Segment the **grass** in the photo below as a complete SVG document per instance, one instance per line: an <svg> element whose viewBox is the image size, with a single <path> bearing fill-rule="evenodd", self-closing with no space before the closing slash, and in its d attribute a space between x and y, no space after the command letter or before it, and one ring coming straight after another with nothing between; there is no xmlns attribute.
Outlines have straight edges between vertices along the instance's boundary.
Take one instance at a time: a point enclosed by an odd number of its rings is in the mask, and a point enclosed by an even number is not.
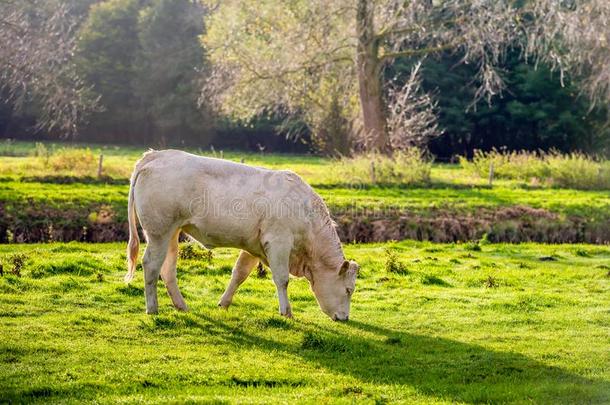
<svg viewBox="0 0 610 405"><path fill-rule="evenodd" d="M581 153L562 154L552 151L547 153L521 152L514 152L508 153L495 150L489 152L478 151L471 162L462 158L460 162L462 167L466 170L474 173L483 178L488 177L490 168L493 164L494 177L524 181L537 185L541 183L549 186L582 189L610 189L610 161L591 158Z"/></svg>
<svg viewBox="0 0 610 405"><path fill-rule="evenodd" d="M371 211L391 208L419 212L445 208L476 212L480 207L491 208L502 206L523 205L569 215L595 216L610 211L610 190L589 190L533 188L513 180L499 180L493 189L486 186L486 180L478 178L457 165L444 165L422 166L423 176L429 178L429 184L409 186L401 183L397 184L373 185L367 184L370 166L363 160L345 160L334 169L334 160L310 156L278 155L268 155L228 152L223 154L224 158L270 168L294 170L313 186L334 211L359 209ZM49 148L69 157L65 170L52 170L44 165L41 158L33 156L3 157L0 164L0 201L22 205L24 201L51 207L63 207L71 205L108 205L116 209L116 214L121 216L126 207L126 198L128 190L128 178L135 162L144 150L130 147L105 147L93 145L82 153L88 156L104 153L104 173L122 182L96 182L94 178L98 161L91 170L80 171L71 169L77 165L65 146L50 144ZM34 153L33 143L13 142L14 154ZM357 172L365 179L353 184L346 173L341 172L340 168ZM68 184L55 184L53 176L75 176ZM378 172L382 179L400 176L388 169L386 174L381 167ZM408 156L403 160L410 161Z"/></svg>
<svg viewBox="0 0 610 405"><path fill-rule="evenodd" d="M430 181L432 163L427 160L419 149L411 149L406 151L398 151L390 157L377 153L369 153L355 156L342 158L333 163L333 170L329 171L330 180L326 182L335 182L340 179L352 188L358 188L368 185L380 184L384 185L399 184L404 185L425 184Z"/></svg>
<svg viewBox="0 0 610 405"><path fill-rule="evenodd" d="M0 279L0 397L3 402L224 402L273 403L277 402L474 403L608 403L610 399L610 354L608 344L610 317L610 247L589 245L481 244L479 250L468 249L468 245L401 242L389 244L347 245L345 254L361 263L361 273L354 296L350 323L333 323L320 312L305 280L293 279L288 290L296 318L290 321L276 315L277 303L271 278L250 277L238 292L229 311L219 310L215 305L229 279L229 272L238 252L225 249L214 250L212 262L189 254L179 261L179 284L192 311L180 314L172 308L161 283L159 316L145 316L141 270L132 286L121 283L125 268L124 244L78 244L0 245L4 274ZM392 251L392 260L407 267L409 272L394 272L388 266L387 249ZM19 277L10 273L16 256L22 259Z"/></svg>

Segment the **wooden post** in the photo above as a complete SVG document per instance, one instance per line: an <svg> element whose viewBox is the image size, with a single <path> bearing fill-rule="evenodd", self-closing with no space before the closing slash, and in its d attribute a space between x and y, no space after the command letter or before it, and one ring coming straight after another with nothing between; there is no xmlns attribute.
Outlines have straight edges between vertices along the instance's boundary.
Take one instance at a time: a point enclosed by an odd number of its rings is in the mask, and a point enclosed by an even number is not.
<svg viewBox="0 0 610 405"><path fill-rule="evenodd" d="M490 189L493 185L494 171L494 166L493 161L490 162L489 173L489 178L488 180Z"/></svg>
<svg viewBox="0 0 610 405"><path fill-rule="evenodd" d="M376 183L376 179L375 168L374 161L371 161L370 172L372 185Z"/></svg>
<svg viewBox="0 0 610 405"><path fill-rule="evenodd" d="M97 174L98 179L100 179L102 177L103 167L103 154L100 154L99 158Z"/></svg>

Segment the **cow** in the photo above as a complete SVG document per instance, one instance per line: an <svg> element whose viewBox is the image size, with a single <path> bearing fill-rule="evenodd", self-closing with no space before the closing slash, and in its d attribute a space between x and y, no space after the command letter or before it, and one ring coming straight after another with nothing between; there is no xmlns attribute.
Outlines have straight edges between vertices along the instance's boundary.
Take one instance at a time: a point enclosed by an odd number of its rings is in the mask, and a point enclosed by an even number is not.
<svg viewBox="0 0 610 405"><path fill-rule="evenodd" d="M147 244L142 261L144 273L146 308L148 314L158 313L157 282L160 276L163 280L173 304L179 310L189 310L177 285L176 270L179 236L183 232L206 247L229 247L241 250L232 272L231 279L218 304L222 308L229 308L237 289L260 262L269 266L279 299L279 313L286 317L293 317L287 293L290 274L307 279L322 311L332 319L338 321L347 321L359 266L353 261L346 261L335 226L323 201L308 184L293 172L285 170L271 170L209 157L203 157L177 150L151 151L145 153L135 166L130 182L128 203L129 240L127 250L128 270L124 280L128 283L133 279L139 251L138 220L144 232Z"/></svg>

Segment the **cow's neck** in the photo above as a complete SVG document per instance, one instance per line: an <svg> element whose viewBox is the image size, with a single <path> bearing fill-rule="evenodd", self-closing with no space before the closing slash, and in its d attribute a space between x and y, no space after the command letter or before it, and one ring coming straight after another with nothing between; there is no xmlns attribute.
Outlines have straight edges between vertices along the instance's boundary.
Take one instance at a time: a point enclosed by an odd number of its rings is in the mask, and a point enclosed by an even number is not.
<svg viewBox="0 0 610 405"><path fill-rule="evenodd" d="M311 243L314 248L310 258L313 268L325 271L333 272L338 271L345 259L341 243L335 228L332 223L326 222L322 223L318 231L313 234Z"/></svg>

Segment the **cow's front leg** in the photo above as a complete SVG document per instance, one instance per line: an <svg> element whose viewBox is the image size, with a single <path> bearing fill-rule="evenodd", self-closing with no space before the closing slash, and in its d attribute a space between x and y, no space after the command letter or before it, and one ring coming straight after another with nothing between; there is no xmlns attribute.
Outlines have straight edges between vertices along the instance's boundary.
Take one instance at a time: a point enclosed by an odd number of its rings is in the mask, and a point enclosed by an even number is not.
<svg viewBox="0 0 610 405"><path fill-rule="evenodd" d="M291 242L288 246L284 240L283 243L275 246L271 244L268 254L267 254L274 282L276 286L279 300L279 310L281 315L290 318L292 317L292 312L290 304L288 300L287 289L289 281L289 259Z"/></svg>
<svg viewBox="0 0 610 405"><path fill-rule="evenodd" d="M292 313L291 306L288 299L287 290L289 279L289 275L288 271L284 272L285 271L277 272L277 271L273 273L273 279L277 289L279 301L279 310L281 315L292 319Z"/></svg>
<svg viewBox="0 0 610 405"><path fill-rule="evenodd" d="M220 300L218 306L227 309L232 302L233 297L237 289L247 278L260 260L245 251L241 251L240 255L237 260L232 271L232 276L230 282Z"/></svg>

